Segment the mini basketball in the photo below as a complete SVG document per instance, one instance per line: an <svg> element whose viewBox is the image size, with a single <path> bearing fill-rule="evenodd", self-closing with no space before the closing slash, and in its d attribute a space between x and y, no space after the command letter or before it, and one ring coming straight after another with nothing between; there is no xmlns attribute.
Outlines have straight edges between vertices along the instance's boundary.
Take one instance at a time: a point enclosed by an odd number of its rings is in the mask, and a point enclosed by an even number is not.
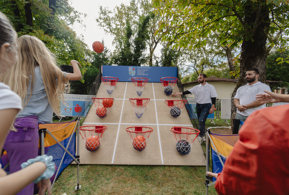
<svg viewBox="0 0 289 195"><path fill-rule="evenodd" d="M101 118L105 117L107 114L107 109L105 107L101 106L99 106L96 110L96 115L100 117Z"/></svg>
<svg viewBox="0 0 289 195"><path fill-rule="evenodd" d="M191 149L191 147L188 141L184 140L179 140L176 145L176 148L179 154L184 155L186 155L190 153Z"/></svg>
<svg viewBox="0 0 289 195"><path fill-rule="evenodd" d="M171 116L175 117L175 118L179 116L180 116L181 112L181 109L179 107L173 106L170 110L170 112Z"/></svg>
<svg viewBox="0 0 289 195"><path fill-rule="evenodd" d="M139 135L141 136L136 136L133 140L133 146L136 150L141 151L146 147L146 138L145 140L144 136Z"/></svg>
<svg viewBox="0 0 289 195"><path fill-rule="evenodd" d="M106 108L108 108L112 107L113 103L113 99L107 99L109 98L105 99L104 99L102 103L104 104L102 105Z"/></svg>
<svg viewBox="0 0 289 195"><path fill-rule="evenodd" d="M104 49L104 47L102 43L98 41L94 41L96 42L93 42L92 46L94 51L97 53L102 53Z"/></svg>
<svg viewBox="0 0 289 195"><path fill-rule="evenodd" d="M171 86L168 86L164 87L164 92L167 96L171 95L173 91L173 87Z"/></svg>
<svg viewBox="0 0 289 195"><path fill-rule="evenodd" d="M88 137L85 144L85 148L90 151L96 151L100 146L100 140L98 136L91 136L89 137Z"/></svg>

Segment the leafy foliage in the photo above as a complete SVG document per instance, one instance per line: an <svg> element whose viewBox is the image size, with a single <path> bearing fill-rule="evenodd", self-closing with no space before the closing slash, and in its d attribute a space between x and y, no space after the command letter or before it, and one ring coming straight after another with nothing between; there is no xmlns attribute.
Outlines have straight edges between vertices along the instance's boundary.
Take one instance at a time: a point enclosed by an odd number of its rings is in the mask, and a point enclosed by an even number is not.
<svg viewBox="0 0 289 195"><path fill-rule="evenodd" d="M288 79L289 71L289 62L285 61L282 62L284 63L280 63L279 64L278 59L283 59L288 58L289 54L289 50L287 50L281 53L277 51L267 57L267 80L280 81L282 81L282 83L274 84L272 86L273 88L282 87L289 87L289 77Z"/></svg>
<svg viewBox="0 0 289 195"><path fill-rule="evenodd" d="M155 55L155 51L157 47L160 43L162 35L160 34L154 34L158 28L158 22L160 19L159 15L155 14L150 14L153 12L153 8L152 4L150 0L131 0L129 5L127 6L123 4L114 8L114 10L110 10L104 7L100 7L99 16L96 20L99 26L101 26L104 30L106 32L114 36L113 42L116 48L113 54L119 58L121 55L125 55L129 58L129 52L127 51L121 54L121 50L124 50L124 44L127 37L127 21L129 21L132 34L131 38L131 42L135 45L130 48L133 53L139 53L133 49L139 50L135 47L139 46L149 50L149 54L148 57L144 56L140 57L141 64L147 64L152 67L153 61L158 58ZM150 17L149 21L143 23L143 32L141 31L142 27L140 27L140 21L144 20L145 17L147 20L149 15ZM144 43L137 43L135 37L143 37L138 41L145 40L146 46L144 47ZM138 64L135 61L134 64Z"/></svg>
<svg viewBox="0 0 289 195"><path fill-rule="evenodd" d="M176 0L169 0L165 1L159 0L154 0L155 10L156 14L159 14L162 20L159 24L159 30L156 32L163 34L163 40L174 44L175 48L181 48L194 49L204 47L208 44L208 37L215 33L217 40L219 46L235 48L242 43L241 53L240 80L241 83L246 69L250 67L258 67L262 73L262 78L264 81L266 54L277 44L285 47L286 45L282 39L283 35L287 33L288 21L288 2L283 0L270 1L260 0L254 1L250 0L246 1L218 0L200 0L196 1Z"/></svg>
<svg viewBox="0 0 289 195"><path fill-rule="evenodd" d="M101 66L104 65L109 65L109 50L106 48L103 49L105 50L101 53L94 53L93 51L91 62L92 60L91 66L88 66L87 65L85 74L83 76L84 82L77 81L71 82L71 93L76 94L89 94L90 91L94 81L95 81L96 77L101 70Z"/></svg>
<svg viewBox="0 0 289 195"><path fill-rule="evenodd" d="M79 38L78 38L73 30L69 26L76 22L81 22L80 18L81 14L71 7L67 0L41 0L43 1L35 0L5 0L0 2L0 11L6 14L13 24L19 36L27 34L35 36L42 40L55 56L59 65L64 64L68 64L73 59L79 61L82 65L82 73L85 73L85 66L90 64L89 60L91 53L87 48L87 45Z"/></svg>
<svg viewBox="0 0 289 195"><path fill-rule="evenodd" d="M144 17L140 17L140 22L139 20L136 36L133 36L133 31L130 24L132 24L127 19L126 24L126 32L125 36L121 39L119 39L119 43L121 50L116 54L112 58L112 62L113 64L124 65L132 65L139 66L145 63L146 62L146 58L144 52L146 48L146 40L148 40L148 26L150 19L154 16L151 14L147 15L149 16Z"/></svg>

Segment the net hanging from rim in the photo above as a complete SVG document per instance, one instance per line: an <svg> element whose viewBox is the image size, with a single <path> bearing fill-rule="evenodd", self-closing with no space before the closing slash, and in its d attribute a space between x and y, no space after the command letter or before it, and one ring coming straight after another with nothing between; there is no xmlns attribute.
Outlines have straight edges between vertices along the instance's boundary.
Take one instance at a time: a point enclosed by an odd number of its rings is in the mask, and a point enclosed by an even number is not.
<svg viewBox="0 0 289 195"><path fill-rule="evenodd" d="M198 135L199 135L200 131L196 129L188 127L179 127L175 126L171 128L171 132L174 134L174 138L176 142L176 149L180 155L185 155L189 154L191 150L192 144L195 140Z"/></svg>
<svg viewBox="0 0 289 195"><path fill-rule="evenodd" d="M140 77L135 77L131 78L131 79L134 84L136 91L139 96L141 96L145 86L148 81L148 78Z"/></svg>
<svg viewBox="0 0 289 195"><path fill-rule="evenodd" d="M200 131L197 129L189 127L175 126L171 128L171 131L174 135L175 141L177 142L181 140L185 140L185 141L189 142L190 145L194 142L198 135L199 135Z"/></svg>
<svg viewBox="0 0 289 195"><path fill-rule="evenodd" d="M177 82L178 79L175 77L162 77L160 80L162 83L164 87L169 86L174 87L174 86Z"/></svg>
<svg viewBox="0 0 289 195"><path fill-rule="evenodd" d="M129 100L134 109L135 113L138 118L141 118L146 107L146 106L150 100L150 98L129 98Z"/></svg>
<svg viewBox="0 0 289 195"><path fill-rule="evenodd" d="M105 117L107 114L108 110L112 107L114 102L114 98L92 98L94 106L96 107L96 115L100 117L101 118Z"/></svg>
<svg viewBox="0 0 289 195"><path fill-rule="evenodd" d="M184 107L187 102L187 100L165 100L165 104L167 104L167 106L171 109L173 107L177 107L181 109Z"/></svg>
<svg viewBox="0 0 289 195"><path fill-rule="evenodd" d="M103 82L106 87L106 91L107 89L108 94L111 94L113 91L116 85L119 80L117 77L105 76L103 77L101 77L102 82Z"/></svg>
<svg viewBox="0 0 289 195"><path fill-rule="evenodd" d="M108 130L106 126L87 125L84 126L80 126L80 128L79 132L82 138L85 142L85 148L90 151L96 151L100 146L100 144L104 131Z"/></svg>
<svg viewBox="0 0 289 195"><path fill-rule="evenodd" d="M131 126L126 128L126 132L127 132L131 139L132 143L133 146L136 150L141 151L146 147L148 139L153 131L153 128L144 126Z"/></svg>

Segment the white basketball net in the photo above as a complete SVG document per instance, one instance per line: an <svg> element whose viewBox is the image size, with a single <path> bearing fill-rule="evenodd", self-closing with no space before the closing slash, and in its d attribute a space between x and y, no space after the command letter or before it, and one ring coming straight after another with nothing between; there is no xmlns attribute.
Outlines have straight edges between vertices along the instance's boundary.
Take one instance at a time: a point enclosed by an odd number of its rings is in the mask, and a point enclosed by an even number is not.
<svg viewBox="0 0 289 195"><path fill-rule="evenodd" d="M145 109L145 107L140 106L136 106L135 108L134 106L135 113L138 118L142 118L140 117L142 116Z"/></svg>
<svg viewBox="0 0 289 195"><path fill-rule="evenodd" d="M135 86L136 91L139 96L142 95L143 89L144 91L144 86Z"/></svg>
<svg viewBox="0 0 289 195"><path fill-rule="evenodd" d="M106 89L109 94L111 94L113 91L115 87L115 85L111 86L113 85L106 85Z"/></svg>

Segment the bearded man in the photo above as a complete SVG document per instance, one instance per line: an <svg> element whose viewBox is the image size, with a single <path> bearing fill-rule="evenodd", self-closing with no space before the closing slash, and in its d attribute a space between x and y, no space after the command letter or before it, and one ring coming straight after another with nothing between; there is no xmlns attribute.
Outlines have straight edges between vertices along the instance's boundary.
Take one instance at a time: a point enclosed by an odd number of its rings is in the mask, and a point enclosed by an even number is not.
<svg viewBox="0 0 289 195"><path fill-rule="evenodd" d="M272 92L269 86L265 84L258 81L259 76L259 72L258 69L250 69L246 71L246 75L245 78L247 82L247 84L241 87L239 87L234 98L234 103L237 108L237 112L235 118L235 119L239 119L241 121L245 121L249 115L255 111L266 107L267 106L263 103L262 103L255 98L257 94L263 94L264 90Z"/></svg>

